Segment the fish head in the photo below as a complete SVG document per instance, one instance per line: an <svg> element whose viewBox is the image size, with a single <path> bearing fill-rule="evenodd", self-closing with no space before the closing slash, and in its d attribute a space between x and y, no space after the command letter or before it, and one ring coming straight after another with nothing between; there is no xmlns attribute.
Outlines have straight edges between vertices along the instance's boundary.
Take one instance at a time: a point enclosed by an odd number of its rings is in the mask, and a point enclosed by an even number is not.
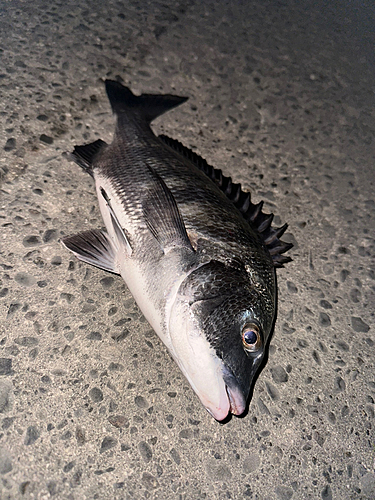
<svg viewBox="0 0 375 500"><path fill-rule="evenodd" d="M215 261L210 261L190 273L180 286L171 310L169 321L169 329L174 358L208 412L218 421L225 419L230 412L239 416L245 411L252 382L262 361L273 322L275 303L273 287L254 286L244 268L240 269ZM274 284L273 269L269 274L270 282Z"/></svg>

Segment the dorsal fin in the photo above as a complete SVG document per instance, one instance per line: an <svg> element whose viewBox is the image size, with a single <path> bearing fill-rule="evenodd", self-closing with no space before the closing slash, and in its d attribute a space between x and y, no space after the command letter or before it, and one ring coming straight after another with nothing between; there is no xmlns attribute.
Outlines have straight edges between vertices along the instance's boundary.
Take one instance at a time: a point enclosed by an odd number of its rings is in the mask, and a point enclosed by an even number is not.
<svg viewBox="0 0 375 500"><path fill-rule="evenodd" d="M163 143L171 148L182 156L186 158L207 175L224 193L242 214L246 221L254 228L258 231L269 251L274 263L274 267L283 267L283 264L292 260L291 258L283 255L282 254L292 248L293 244L284 242L279 239L288 227L286 223L281 228L273 228L271 224L273 219L273 214L267 214L262 212L263 201L256 204L252 204L250 193L242 191L240 183L233 183L231 178L223 175L221 169L216 169L207 163L207 161L192 151L177 140L171 138L165 135L160 135L159 138Z"/></svg>
<svg viewBox="0 0 375 500"><path fill-rule="evenodd" d="M106 143L100 139L95 141L95 142L81 146L75 146L74 151L71 153L74 160L80 166L93 177L93 171L92 166L94 159L103 148L108 147Z"/></svg>

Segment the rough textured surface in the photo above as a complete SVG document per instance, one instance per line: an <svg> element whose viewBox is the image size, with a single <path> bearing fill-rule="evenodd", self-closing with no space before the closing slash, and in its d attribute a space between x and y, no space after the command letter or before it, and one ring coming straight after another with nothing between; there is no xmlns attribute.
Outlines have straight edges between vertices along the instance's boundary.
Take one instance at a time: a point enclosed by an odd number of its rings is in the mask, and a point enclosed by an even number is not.
<svg viewBox="0 0 375 500"><path fill-rule="evenodd" d="M374 453L374 340L374 76L373 71L374 11L371 2L329 2L269 1L259 2L97 2L20 2L3 2L0 16L1 64L0 75L1 138L0 179L0 498L115 499L155 498L160 499L373 499L375 490ZM289 241L294 241L293 262L278 273L279 311L268 361L255 387L248 415L220 426L204 410L165 349L145 321L121 279L76 262L58 243L60 236L102 225L91 179L65 156L75 145L101 138L109 141L114 123L101 79L121 75L134 91L171 92L190 96L189 103L159 119L154 128L179 139L239 181L290 226Z"/></svg>

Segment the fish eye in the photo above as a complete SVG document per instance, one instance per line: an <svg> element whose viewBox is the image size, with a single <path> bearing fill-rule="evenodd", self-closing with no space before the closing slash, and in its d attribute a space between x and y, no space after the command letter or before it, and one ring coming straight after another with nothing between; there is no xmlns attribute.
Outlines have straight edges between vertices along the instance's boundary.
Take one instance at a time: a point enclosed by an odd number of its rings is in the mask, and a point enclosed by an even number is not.
<svg viewBox="0 0 375 500"><path fill-rule="evenodd" d="M242 341L244 349L249 352L254 352L258 350L261 346L262 342L259 328L256 324L248 323L243 327L242 332Z"/></svg>

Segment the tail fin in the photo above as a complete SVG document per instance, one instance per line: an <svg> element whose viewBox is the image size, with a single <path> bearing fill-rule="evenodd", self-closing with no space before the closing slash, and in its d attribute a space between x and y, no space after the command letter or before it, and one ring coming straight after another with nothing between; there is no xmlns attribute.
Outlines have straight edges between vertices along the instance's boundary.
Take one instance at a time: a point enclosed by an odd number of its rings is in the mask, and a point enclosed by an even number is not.
<svg viewBox="0 0 375 500"><path fill-rule="evenodd" d="M111 80L106 80L105 83L106 87L106 91L114 113L118 115L122 113L133 112L150 122L167 111L185 102L189 98L170 95L163 95L143 94L139 96L135 96L130 89L124 86L119 82Z"/></svg>

